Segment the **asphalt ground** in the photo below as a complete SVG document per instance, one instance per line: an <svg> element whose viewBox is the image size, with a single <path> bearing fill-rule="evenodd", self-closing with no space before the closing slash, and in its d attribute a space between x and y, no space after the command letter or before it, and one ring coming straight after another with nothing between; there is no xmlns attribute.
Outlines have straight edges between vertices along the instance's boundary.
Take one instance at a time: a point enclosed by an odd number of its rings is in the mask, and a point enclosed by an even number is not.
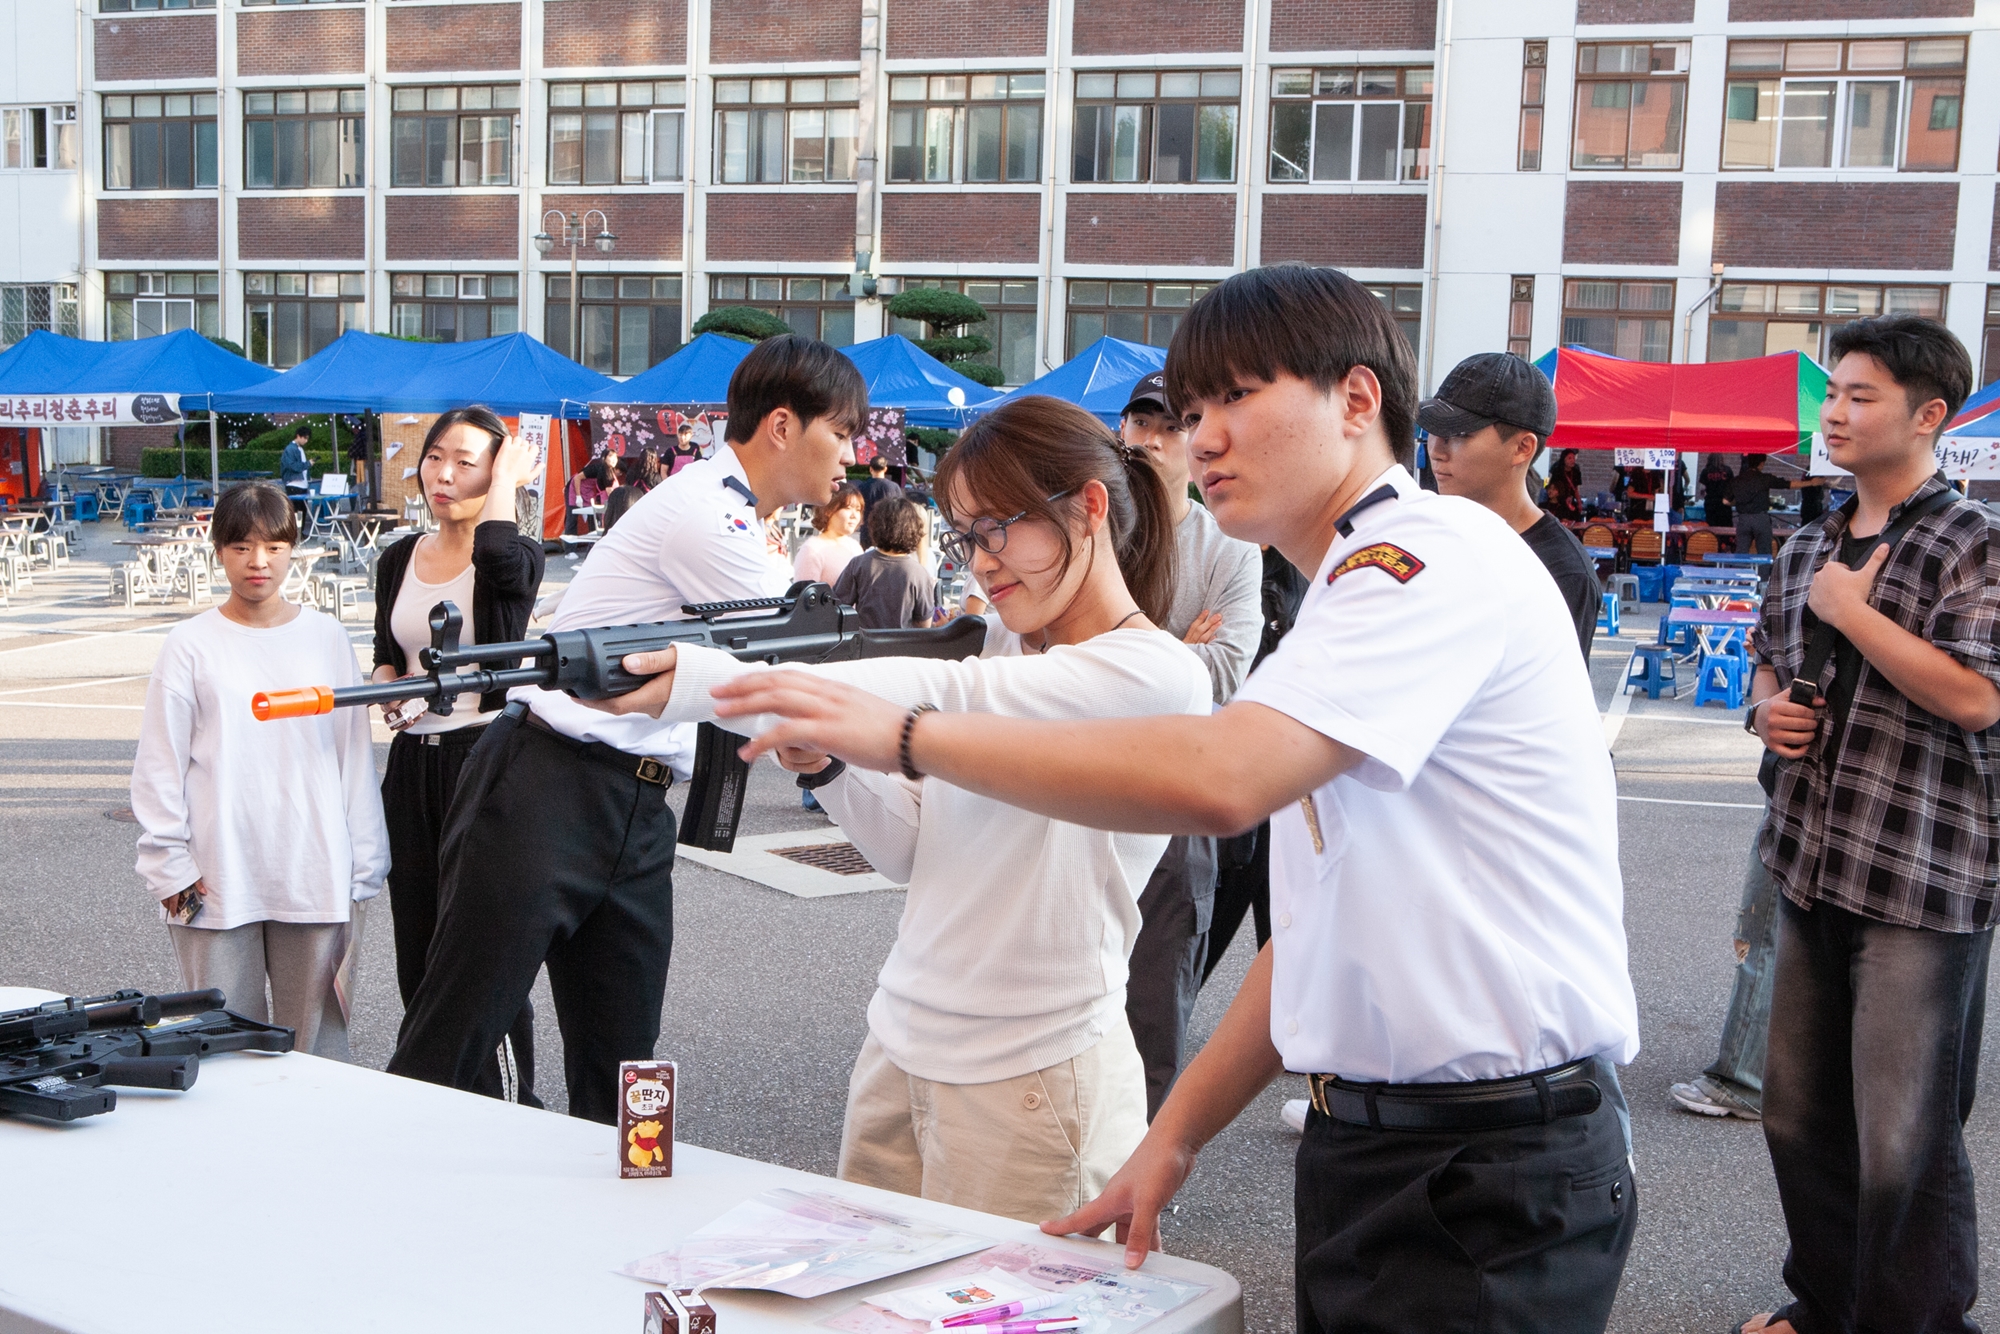
<svg viewBox="0 0 2000 1334"><path fill-rule="evenodd" d="M1645 1048L1622 1076L1632 1112L1641 1219L1611 1327L1621 1332L1714 1331L1782 1301L1783 1228L1760 1128L1742 1121L1700 1119L1669 1107L1667 1085L1694 1075L1713 1059L1733 966L1730 941L1744 861L1761 812L1756 743L1739 729L1740 715L1668 698L1617 703L1615 692L1631 644L1651 637L1652 615L1628 618L1623 638L1599 641L1592 669L1618 769L1628 931ZM121 819L147 675L163 633L189 611L181 606L126 610L103 597L115 524L90 525L75 560L0 612L0 981L78 993L179 986L173 956L133 867L134 826ZM657 1053L682 1063L681 1137L702 1145L828 1174L834 1170L848 1071L865 1033L864 1009L903 906L898 891L802 900L685 861L675 870L676 946ZM1277 1119L1283 1099L1303 1096L1303 1080L1283 1078L1206 1150L1164 1231L1169 1249L1232 1271L1245 1287L1246 1329L1259 1334L1293 1329L1291 1158L1296 1139ZM379 1069L387 1061L400 1018L385 894L368 922L353 1027L356 1060ZM745 804L745 834L819 827L822 818L801 811L787 775L760 766ZM2000 1158L1994 1111L1981 1104L1968 1127L1983 1213L1996 1216ZM538 1089L553 1111L562 1111L561 1045L544 979L537 989ZM1210 1033L1252 958L1247 925L1195 1013L1195 1041ZM370 631L366 611L348 624L365 662ZM1995 1289L1996 1249L1983 1254L1982 1290ZM566 581L573 567L553 559L549 583ZM364 1238L356 1280L367 1281ZM1992 1048L1981 1073L1992 1086Z"/></svg>

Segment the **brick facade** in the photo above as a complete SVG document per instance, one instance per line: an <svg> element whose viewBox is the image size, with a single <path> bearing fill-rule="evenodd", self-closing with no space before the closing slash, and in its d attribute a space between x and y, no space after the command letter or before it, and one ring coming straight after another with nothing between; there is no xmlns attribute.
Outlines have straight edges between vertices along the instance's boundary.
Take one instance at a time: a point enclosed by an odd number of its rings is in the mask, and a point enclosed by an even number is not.
<svg viewBox="0 0 2000 1334"><path fill-rule="evenodd" d="M544 11L544 61L550 67L676 65L685 63L687 47L687 5L664 0L547 0Z"/></svg>
<svg viewBox="0 0 2000 1334"><path fill-rule="evenodd" d="M579 194L544 194L538 203L541 210L556 209L582 217L587 210L595 209L604 212L617 239L613 258L620 260L669 260L678 262L682 255L683 195L650 192L643 194L605 195ZM591 229L599 225L593 218Z"/></svg>
<svg viewBox="0 0 2000 1334"><path fill-rule="evenodd" d="M768 63L782 61L858 61L860 44L860 5L853 0L729 0L710 9L710 59L717 63ZM894 17L885 17L885 25L893 25Z"/></svg>
<svg viewBox="0 0 2000 1334"><path fill-rule="evenodd" d="M853 193L789 193L712 194L707 197L707 253L710 260L824 262L846 268L853 262L857 202Z"/></svg>
<svg viewBox="0 0 2000 1334"><path fill-rule="evenodd" d="M1729 22L1815 21L1865 19L1967 18L1974 16L1974 0L1730 0Z"/></svg>
<svg viewBox="0 0 2000 1334"><path fill-rule="evenodd" d="M218 72L216 17L211 14L129 15L94 22L94 68L96 80L190 78L213 82Z"/></svg>
<svg viewBox="0 0 2000 1334"><path fill-rule="evenodd" d="M168 425L144 426L104 427L107 462L118 470L138 473L141 468L143 451L147 449L173 448L178 443L178 427ZM191 455L198 446L202 465L198 475L205 476L207 441L205 426L197 437L191 437Z"/></svg>
<svg viewBox="0 0 2000 1334"><path fill-rule="evenodd" d="M1952 183L1722 182L1717 186L1713 258L1726 264L1777 267L1949 270L1952 266L1959 185Z"/></svg>
<svg viewBox="0 0 2000 1334"><path fill-rule="evenodd" d="M97 207L97 253L102 260L201 260L213 263L217 258L217 201L213 196L198 198L143 196L133 198L101 198Z"/></svg>
<svg viewBox="0 0 2000 1334"><path fill-rule="evenodd" d="M389 8L387 15L386 47L389 71L397 73L449 70L516 70L521 64L521 7L517 4L479 4Z"/></svg>
<svg viewBox="0 0 2000 1334"><path fill-rule="evenodd" d="M1614 180L1569 181L1567 188L1563 258L1565 263L1672 265L1678 263L1682 200L1681 182L1629 182Z"/></svg>
<svg viewBox="0 0 2000 1334"><path fill-rule="evenodd" d="M1045 54L1048 16L1048 0L887 0L883 24L885 54L888 59L934 59L1031 57Z"/></svg>
<svg viewBox="0 0 2000 1334"><path fill-rule="evenodd" d="M358 9L330 10L252 9L239 11L236 16L237 74L242 77L287 74L306 75L360 73L365 69L365 11Z"/></svg>
<svg viewBox="0 0 2000 1334"><path fill-rule="evenodd" d="M1276 194L1264 198L1261 234L1261 260L1265 265L1290 261L1355 268L1420 269L1424 265L1427 198L1421 195L1360 194L1346 195Z"/></svg>
<svg viewBox="0 0 2000 1334"><path fill-rule="evenodd" d="M1648 24L1691 23L1694 17L1695 0L1578 0L1577 24Z"/></svg>
<svg viewBox="0 0 2000 1334"><path fill-rule="evenodd" d="M518 261L519 257L519 197L513 194L440 194L432 195L389 195L386 199L384 255L390 261L421 260L484 259Z"/></svg>
<svg viewBox="0 0 2000 1334"><path fill-rule="evenodd" d="M1076 0L1072 28L1073 51L1078 55L1106 55L1166 52L1235 52L1243 49L1243 0Z"/></svg>
<svg viewBox="0 0 2000 1334"><path fill-rule="evenodd" d="M365 198L358 196L309 196L289 195L240 195L236 201L237 245L243 259L357 260L365 258Z"/></svg>
<svg viewBox="0 0 2000 1334"><path fill-rule="evenodd" d="M1272 51L1329 50L1429 50L1436 42L1436 0L1271 0L1270 47Z"/></svg>
<svg viewBox="0 0 2000 1334"><path fill-rule="evenodd" d="M1040 193L924 194L888 193L882 196L882 257L894 263L951 262L1035 263L1040 259L1041 201Z"/></svg>
<svg viewBox="0 0 2000 1334"><path fill-rule="evenodd" d="M1099 264L1228 266L1234 263L1235 196L1227 193L1069 194L1067 195L1065 258L1070 262Z"/></svg>

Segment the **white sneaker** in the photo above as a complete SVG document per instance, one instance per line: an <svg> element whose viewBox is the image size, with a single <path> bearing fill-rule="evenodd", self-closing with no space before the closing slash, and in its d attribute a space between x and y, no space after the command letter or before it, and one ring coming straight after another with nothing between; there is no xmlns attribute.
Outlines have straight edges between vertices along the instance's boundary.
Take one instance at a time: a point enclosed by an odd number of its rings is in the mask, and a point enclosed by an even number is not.
<svg viewBox="0 0 2000 1334"><path fill-rule="evenodd" d="M1303 1134L1310 1102L1305 1099L1294 1099L1286 1101L1282 1108L1280 1116L1282 1124L1296 1133Z"/></svg>

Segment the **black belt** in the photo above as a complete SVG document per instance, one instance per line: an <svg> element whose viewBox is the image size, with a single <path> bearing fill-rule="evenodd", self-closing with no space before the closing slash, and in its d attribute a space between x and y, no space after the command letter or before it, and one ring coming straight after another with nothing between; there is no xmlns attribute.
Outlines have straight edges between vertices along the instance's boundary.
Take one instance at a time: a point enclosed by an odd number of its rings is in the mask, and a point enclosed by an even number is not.
<svg viewBox="0 0 2000 1334"><path fill-rule="evenodd" d="M471 747L481 736L486 720L466 726L437 732L424 733L398 732L394 741L424 747Z"/></svg>
<svg viewBox="0 0 2000 1334"><path fill-rule="evenodd" d="M665 761L650 757L636 757L615 747L600 742L579 740L560 733L535 715L523 704L517 701L505 706L504 716L515 718L579 755L617 770L622 774L665 789L671 786L674 778L671 769Z"/></svg>
<svg viewBox="0 0 2000 1334"><path fill-rule="evenodd" d="M1508 1079L1446 1083L1402 1084L1356 1082L1325 1074L1310 1074L1311 1104L1322 1115L1347 1124L1381 1130L1460 1132L1521 1127L1594 1112L1603 1103L1598 1084L1582 1076L1591 1057Z"/></svg>

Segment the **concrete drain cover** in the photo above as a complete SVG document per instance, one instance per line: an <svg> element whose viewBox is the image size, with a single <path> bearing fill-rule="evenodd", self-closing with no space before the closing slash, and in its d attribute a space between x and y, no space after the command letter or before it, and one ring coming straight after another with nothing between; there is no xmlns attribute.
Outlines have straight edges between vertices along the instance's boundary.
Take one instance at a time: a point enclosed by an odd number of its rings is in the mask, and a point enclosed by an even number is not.
<svg viewBox="0 0 2000 1334"><path fill-rule="evenodd" d="M119 822L133 823L137 822L134 812L129 808L118 808L103 812L105 817Z"/></svg>
<svg viewBox="0 0 2000 1334"><path fill-rule="evenodd" d="M850 842L815 844L795 847L768 849L773 855L836 874L847 876L872 874L875 870Z"/></svg>

